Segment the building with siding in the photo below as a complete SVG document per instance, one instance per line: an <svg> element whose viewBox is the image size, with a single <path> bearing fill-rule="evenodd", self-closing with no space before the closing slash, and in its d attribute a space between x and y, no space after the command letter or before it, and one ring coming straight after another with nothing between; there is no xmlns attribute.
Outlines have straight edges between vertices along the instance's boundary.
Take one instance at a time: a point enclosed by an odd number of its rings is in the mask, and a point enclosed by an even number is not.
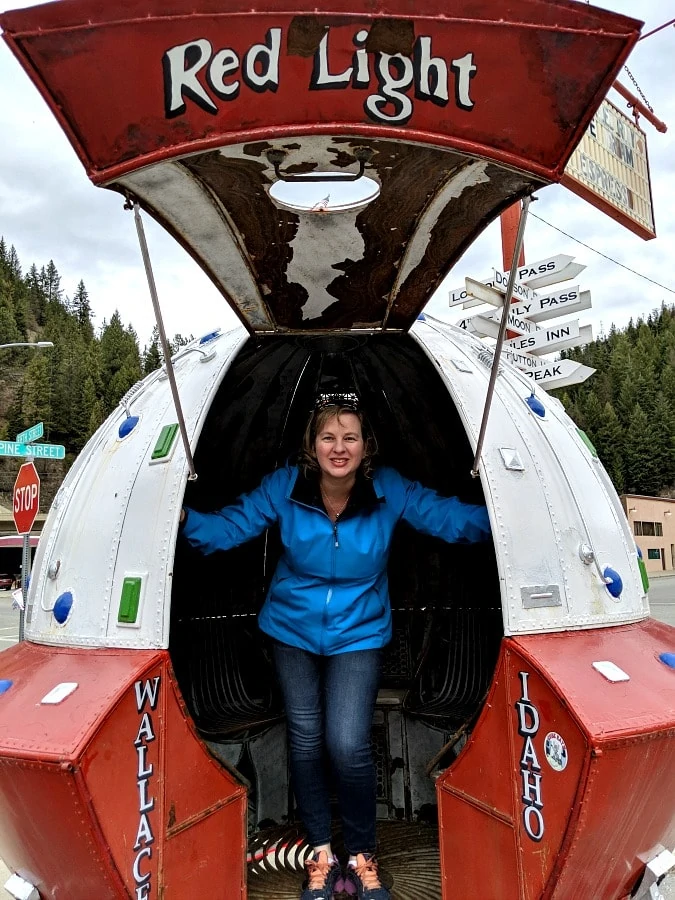
<svg viewBox="0 0 675 900"><path fill-rule="evenodd" d="M671 572L675 571L675 499L626 494L620 497L637 544L642 553L648 573Z"/></svg>

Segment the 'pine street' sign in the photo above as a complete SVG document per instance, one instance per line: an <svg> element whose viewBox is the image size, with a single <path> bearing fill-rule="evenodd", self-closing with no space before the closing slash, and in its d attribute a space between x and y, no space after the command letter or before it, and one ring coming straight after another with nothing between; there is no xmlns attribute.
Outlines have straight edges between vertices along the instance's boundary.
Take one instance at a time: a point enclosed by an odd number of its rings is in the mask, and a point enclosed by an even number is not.
<svg viewBox="0 0 675 900"><path fill-rule="evenodd" d="M7 441L0 441L0 457L31 457L34 459L65 459L65 446L52 444L29 444Z"/></svg>

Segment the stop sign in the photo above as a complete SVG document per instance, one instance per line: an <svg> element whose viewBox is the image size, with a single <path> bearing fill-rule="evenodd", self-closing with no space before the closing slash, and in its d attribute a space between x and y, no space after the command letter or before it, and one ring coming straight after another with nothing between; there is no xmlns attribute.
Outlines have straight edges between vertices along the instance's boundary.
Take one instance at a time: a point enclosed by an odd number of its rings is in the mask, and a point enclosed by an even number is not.
<svg viewBox="0 0 675 900"><path fill-rule="evenodd" d="M29 534L39 510L40 479L33 462L29 461L21 466L14 485L13 496L13 515L16 528L19 534Z"/></svg>

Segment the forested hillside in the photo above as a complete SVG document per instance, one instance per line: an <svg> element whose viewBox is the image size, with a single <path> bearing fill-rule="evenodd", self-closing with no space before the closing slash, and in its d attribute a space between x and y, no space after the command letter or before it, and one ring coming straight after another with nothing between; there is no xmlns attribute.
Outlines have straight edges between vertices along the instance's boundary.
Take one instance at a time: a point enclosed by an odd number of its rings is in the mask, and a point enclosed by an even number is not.
<svg viewBox="0 0 675 900"><path fill-rule="evenodd" d="M26 271L13 248L0 236L0 344L24 341L53 341L52 349L3 349L0 361L0 439L14 440L18 432L40 421L44 422L46 442L64 444L68 455L62 474L96 428L117 405L120 399L135 382L162 364L157 334L141 351L137 335L130 325L125 326L117 312L95 327L86 286L81 280L71 297L61 288L61 279L53 261L39 267L32 263ZM10 478L9 491L17 468L17 460L7 459L11 469L6 478L0 477L0 493L7 493L6 481ZM176 335L172 344L172 349L188 340Z"/></svg>
<svg viewBox="0 0 675 900"><path fill-rule="evenodd" d="M559 392L560 398L577 425L585 430L593 442L618 491L657 496L675 496L675 306L663 305L645 319L639 318L620 331L612 326L608 334L583 347L568 351L562 355L596 368L597 372L587 382Z"/></svg>

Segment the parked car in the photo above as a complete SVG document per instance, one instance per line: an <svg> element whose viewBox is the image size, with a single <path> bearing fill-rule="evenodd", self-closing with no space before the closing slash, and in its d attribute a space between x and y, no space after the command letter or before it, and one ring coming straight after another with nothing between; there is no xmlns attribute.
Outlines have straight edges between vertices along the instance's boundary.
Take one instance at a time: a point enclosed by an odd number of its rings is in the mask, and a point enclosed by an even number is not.
<svg viewBox="0 0 675 900"><path fill-rule="evenodd" d="M9 590L13 588L15 583L15 579L13 575L5 574L0 574L0 590Z"/></svg>

